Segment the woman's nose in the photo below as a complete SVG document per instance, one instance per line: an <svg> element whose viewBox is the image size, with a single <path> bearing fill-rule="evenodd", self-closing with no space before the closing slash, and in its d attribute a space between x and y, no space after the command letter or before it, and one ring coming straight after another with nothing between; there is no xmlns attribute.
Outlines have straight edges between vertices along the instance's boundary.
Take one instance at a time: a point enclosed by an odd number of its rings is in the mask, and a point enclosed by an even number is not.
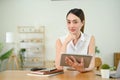
<svg viewBox="0 0 120 80"><path fill-rule="evenodd" d="M70 27L74 27L74 24L72 23L70 23Z"/></svg>

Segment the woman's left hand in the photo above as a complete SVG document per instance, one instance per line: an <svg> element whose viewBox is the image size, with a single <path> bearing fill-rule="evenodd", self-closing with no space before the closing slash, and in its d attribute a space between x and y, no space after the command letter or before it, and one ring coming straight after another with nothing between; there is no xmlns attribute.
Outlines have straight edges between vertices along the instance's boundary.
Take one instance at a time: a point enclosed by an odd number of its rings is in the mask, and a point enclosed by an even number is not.
<svg viewBox="0 0 120 80"><path fill-rule="evenodd" d="M74 68L78 71L80 72L84 72L85 68L84 67L84 59L82 58L80 58L80 62L79 62L72 56L68 57L66 57L65 60L68 65Z"/></svg>

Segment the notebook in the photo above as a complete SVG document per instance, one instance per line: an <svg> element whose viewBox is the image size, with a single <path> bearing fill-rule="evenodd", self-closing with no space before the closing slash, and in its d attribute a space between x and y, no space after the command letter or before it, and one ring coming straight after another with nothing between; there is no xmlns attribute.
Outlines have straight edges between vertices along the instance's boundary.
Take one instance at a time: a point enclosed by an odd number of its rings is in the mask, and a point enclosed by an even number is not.
<svg viewBox="0 0 120 80"><path fill-rule="evenodd" d="M60 66L69 66L69 65L65 63L65 57L70 57L71 56L75 57L75 59L79 62L80 62L80 58L83 58L84 60L84 64L85 68L89 67L90 61L91 63L92 56L90 55L85 55L75 54L71 54L65 53L61 55Z"/></svg>
<svg viewBox="0 0 120 80"><path fill-rule="evenodd" d="M43 76L41 77L47 76L51 76L64 73L64 71L63 70L59 70L55 68L56 69L46 69L42 70L32 71L26 75L33 76Z"/></svg>

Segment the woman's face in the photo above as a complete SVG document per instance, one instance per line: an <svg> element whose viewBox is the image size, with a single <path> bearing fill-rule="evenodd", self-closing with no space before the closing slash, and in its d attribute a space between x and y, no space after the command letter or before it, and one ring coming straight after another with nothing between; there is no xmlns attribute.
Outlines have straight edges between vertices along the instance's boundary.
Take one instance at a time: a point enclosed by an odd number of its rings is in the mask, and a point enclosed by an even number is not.
<svg viewBox="0 0 120 80"><path fill-rule="evenodd" d="M75 15L71 13L67 16L67 23L68 29L70 33L75 34L80 33L80 29L82 28L83 24L83 22L81 22L80 18Z"/></svg>

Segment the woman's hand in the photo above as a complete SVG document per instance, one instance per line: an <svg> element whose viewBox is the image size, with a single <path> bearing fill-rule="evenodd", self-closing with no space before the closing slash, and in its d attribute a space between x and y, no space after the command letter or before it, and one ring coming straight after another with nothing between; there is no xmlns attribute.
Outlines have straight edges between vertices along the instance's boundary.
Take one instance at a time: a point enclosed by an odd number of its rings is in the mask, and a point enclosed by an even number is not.
<svg viewBox="0 0 120 80"><path fill-rule="evenodd" d="M65 42L67 45L70 41L75 39L75 35L74 35L70 33L69 33L66 38L65 41Z"/></svg>
<svg viewBox="0 0 120 80"><path fill-rule="evenodd" d="M84 62L83 58L80 58L80 62L79 62L72 56L68 57L66 57L65 60L68 65L74 68L78 71L80 72L84 72L85 68L84 67Z"/></svg>

